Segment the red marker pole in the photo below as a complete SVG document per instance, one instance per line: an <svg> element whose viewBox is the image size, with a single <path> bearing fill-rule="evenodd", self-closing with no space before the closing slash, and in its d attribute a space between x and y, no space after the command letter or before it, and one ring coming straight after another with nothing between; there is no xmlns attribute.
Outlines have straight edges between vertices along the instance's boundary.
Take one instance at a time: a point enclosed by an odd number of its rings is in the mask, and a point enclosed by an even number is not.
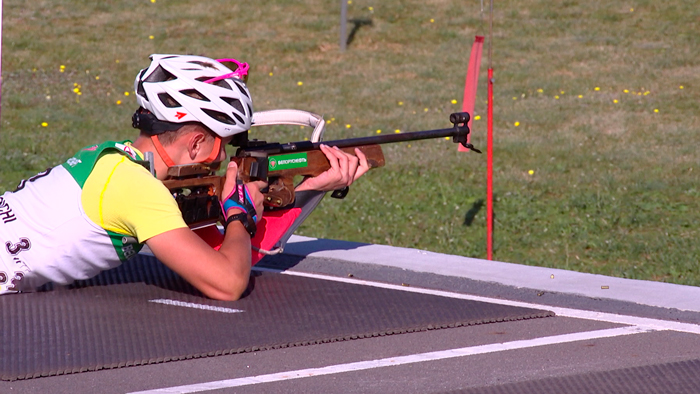
<svg viewBox="0 0 700 394"><path fill-rule="evenodd" d="M494 81L493 76L493 68L488 68L488 85L487 132L487 259L492 261L493 255L493 85Z"/></svg>
<svg viewBox="0 0 700 394"><path fill-rule="evenodd" d="M487 260L493 260L493 168L493 86L494 82L492 65L493 17L493 0L490 0L489 11L489 23L488 62L488 86L487 93L488 97L487 112L487 203L487 211L486 215L487 225Z"/></svg>

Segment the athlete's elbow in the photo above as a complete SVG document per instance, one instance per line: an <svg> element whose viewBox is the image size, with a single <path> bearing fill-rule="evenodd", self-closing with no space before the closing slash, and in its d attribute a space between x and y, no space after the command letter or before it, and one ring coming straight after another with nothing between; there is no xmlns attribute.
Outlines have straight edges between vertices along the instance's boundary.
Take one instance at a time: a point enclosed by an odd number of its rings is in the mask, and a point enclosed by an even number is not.
<svg viewBox="0 0 700 394"><path fill-rule="evenodd" d="M216 300L225 301L235 301L239 300L242 296L244 292L245 291L230 290L228 291L219 291L214 294L210 295L209 297Z"/></svg>
<svg viewBox="0 0 700 394"><path fill-rule="evenodd" d="M238 278L220 283L216 286L212 286L205 289L199 289L208 297L216 300L227 301L235 301L241 298L247 289L248 281L248 277L244 278Z"/></svg>

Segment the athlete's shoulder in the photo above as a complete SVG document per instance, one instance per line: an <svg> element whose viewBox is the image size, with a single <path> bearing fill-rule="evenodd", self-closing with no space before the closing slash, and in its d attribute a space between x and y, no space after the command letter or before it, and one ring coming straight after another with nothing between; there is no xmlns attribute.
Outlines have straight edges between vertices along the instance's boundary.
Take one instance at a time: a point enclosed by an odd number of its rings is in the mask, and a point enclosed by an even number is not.
<svg viewBox="0 0 700 394"><path fill-rule="evenodd" d="M162 182L155 177L151 173L144 165L130 160L124 160L117 154L114 153L109 155L111 157L104 157L116 164L119 162L118 170L121 174L137 178L141 181L151 183L162 185ZM100 159L101 162L104 159Z"/></svg>
<svg viewBox="0 0 700 394"><path fill-rule="evenodd" d="M72 157L74 163L76 158L82 160L87 159L93 161L105 154L115 152L127 155L134 160L139 160L143 158L143 156L137 149L133 147L131 141L127 140L121 141L106 141L99 144L93 144L85 147L80 150ZM68 160L70 163L71 159Z"/></svg>
<svg viewBox="0 0 700 394"><path fill-rule="evenodd" d="M63 163L63 167L68 171L78 184L82 187L86 181L92 174L96 165L103 157L112 153L117 153L122 157L127 157L131 160L140 160L144 157L131 145L130 141L107 141L100 144L93 144L82 149Z"/></svg>

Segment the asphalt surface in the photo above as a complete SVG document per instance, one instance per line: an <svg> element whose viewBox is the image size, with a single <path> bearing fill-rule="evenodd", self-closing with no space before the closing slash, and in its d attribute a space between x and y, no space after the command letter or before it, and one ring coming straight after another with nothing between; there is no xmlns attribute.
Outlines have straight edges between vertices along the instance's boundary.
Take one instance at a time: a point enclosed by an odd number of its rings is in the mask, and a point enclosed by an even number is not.
<svg viewBox="0 0 700 394"><path fill-rule="evenodd" d="M183 392L244 393L297 392L432 393L512 387L551 378L585 376L595 373L700 359L700 304L697 288L652 282L634 281L450 256L406 249L295 237L284 255L265 261L259 269L278 270L290 275L309 275L331 281L340 281L498 303L552 310L556 317L455 328L192 360L0 383L0 393L84 393ZM668 389L648 388L649 392L673 392ZM583 392L573 388L562 392Z"/></svg>

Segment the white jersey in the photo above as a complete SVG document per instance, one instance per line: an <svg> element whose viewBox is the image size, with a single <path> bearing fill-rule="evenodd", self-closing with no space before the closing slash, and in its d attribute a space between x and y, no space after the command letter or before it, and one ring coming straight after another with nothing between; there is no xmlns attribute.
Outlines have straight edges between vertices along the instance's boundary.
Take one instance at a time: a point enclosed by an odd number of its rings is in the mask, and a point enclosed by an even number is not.
<svg viewBox="0 0 700 394"><path fill-rule="evenodd" d="M115 143L107 143L70 159L66 163L52 168L20 183L17 190L0 195L0 240L3 244L0 253L0 293L33 289L45 283L69 284L78 279L87 279L96 275L100 272L118 266L123 261L137 253L141 246L134 238L110 232L97 225L86 216L81 203L81 193L84 180L102 151L106 149L115 149Z"/></svg>

